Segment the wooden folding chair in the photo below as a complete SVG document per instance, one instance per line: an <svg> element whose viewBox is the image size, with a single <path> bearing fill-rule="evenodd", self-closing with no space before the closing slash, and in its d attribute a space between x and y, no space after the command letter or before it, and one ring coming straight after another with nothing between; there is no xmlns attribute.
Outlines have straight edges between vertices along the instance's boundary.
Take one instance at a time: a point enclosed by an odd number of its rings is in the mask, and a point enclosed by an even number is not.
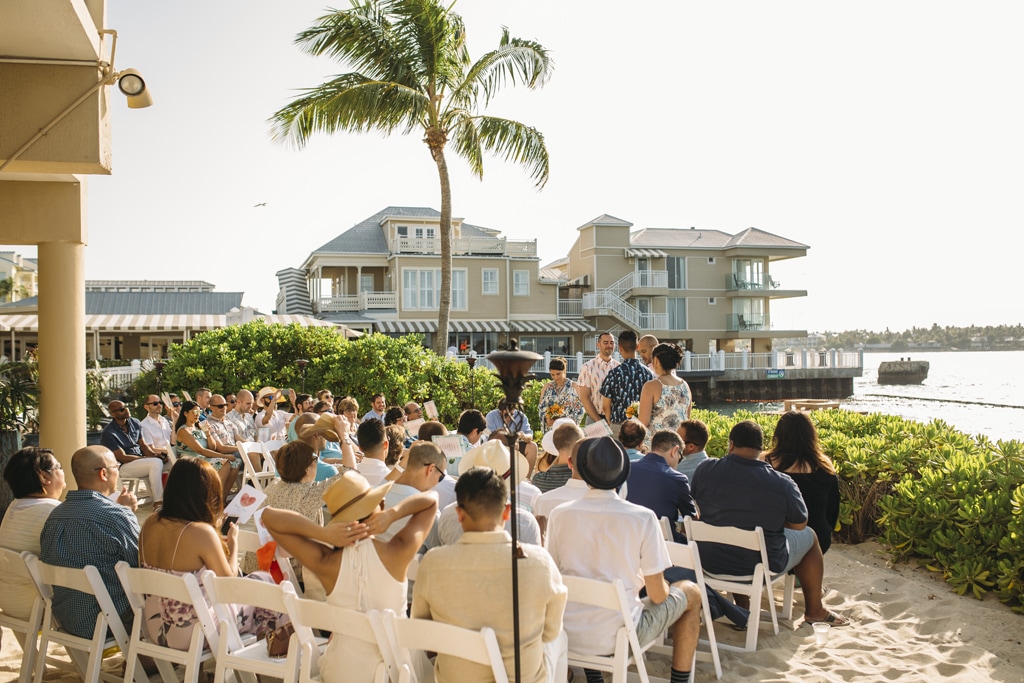
<svg viewBox="0 0 1024 683"><path fill-rule="evenodd" d="M171 665L184 666L184 682L197 683L202 665L213 657L219 646L219 635L215 621L197 580L193 574L176 575L159 570L131 567L122 560L115 568L135 615L126 657L128 667L136 667L139 656L148 656L154 659L164 681L178 680ZM146 596L158 596L190 605L195 613L197 620L188 649L180 650L165 646L150 640L145 629L143 612ZM236 647L241 644L231 643Z"/></svg>
<svg viewBox="0 0 1024 683"><path fill-rule="evenodd" d="M202 577L207 596L217 615L220 641L216 655L214 683L223 683L231 670L241 675L243 681L254 683L256 674L282 679L284 683L294 683L298 682L300 649L296 636L292 635L285 658L273 658L268 655L266 642L259 640L245 643L237 628L234 605L245 604L287 615L287 609L284 599L285 592L294 594L290 583L286 582L278 585L257 580L238 577L218 577L211 571L205 571Z"/></svg>
<svg viewBox="0 0 1024 683"><path fill-rule="evenodd" d="M319 659L327 644L326 640L315 637L313 628L330 632L334 638L351 638L375 645L381 649L382 660L374 672L373 683L386 683L389 679L394 683L398 682L397 671L393 677L388 665L391 655L391 650L381 643L384 633L379 614L375 609L364 614L322 602L298 598L294 593L285 591L283 598L295 630L295 634L302 649L299 672L299 683L319 683Z"/></svg>
<svg viewBox="0 0 1024 683"><path fill-rule="evenodd" d="M42 682L47 663L46 656L49 644L55 643L64 647L85 683L98 683L101 679L105 681L120 681L121 677L103 673L101 667L103 659L119 652L128 652L129 638L97 568L91 565L78 569L54 566L41 561L34 554L24 553L24 561L43 601L44 608L40 629L38 653L36 657L35 680ZM63 630L53 612L54 587L82 592L93 596L100 607L91 638L80 637ZM148 683L148 679L141 665L132 660L126 668L127 672L134 672L134 680L140 683ZM124 680L130 683L132 674L126 673Z"/></svg>
<svg viewBox="0 0 1024 683"><path fill-rule="evenodd" d="M752 530L715 526L686 517L684 521L686 535L690 544L695 544L699 553L701 543L716 543L759 552L761 559L755 566L751 574L741 576L716 574L703 570L705 583L714 589L749 596L751 613L748 625L744 651L756 651L760 620L760 607L763 596L767 598L773 631L777 636L779 628L773 589L773 583L784 583L783 618L790 619L792 615L795 576L787 573L771 574L762 527L756 527ZM723 642L722 649L737 649Z"/></svg>
<svg viewBox="0 0 1024 683"><path fill-rule="evenodd" d="M32 677L38 650L38 641L44 610L43 601L33 581L24 558L32 553L21 553L5 548L0 548L0 576L15 578L31 583L35 597L29 615L25 618L17 618L0 610L0 625L13 631L23 648L23 655L18 683L29 683Z"/></svg>
<svg viewBox="0 0 1024 683"><path fill-rule="evenodd" d="M574 602L620 612L622 623L617 632L613 654L604 656L583 654L573 651L574 642L569 641L568 663L572 666L611 672L613 683L626 683L628 666L635 664L640 680L644 683L650 682L643 654L658 642L657 638L642 646L639 642L630 608L632 604L620 579L610 582L578 577L563 575L563 582L568 590L568 602Z"/></svg>

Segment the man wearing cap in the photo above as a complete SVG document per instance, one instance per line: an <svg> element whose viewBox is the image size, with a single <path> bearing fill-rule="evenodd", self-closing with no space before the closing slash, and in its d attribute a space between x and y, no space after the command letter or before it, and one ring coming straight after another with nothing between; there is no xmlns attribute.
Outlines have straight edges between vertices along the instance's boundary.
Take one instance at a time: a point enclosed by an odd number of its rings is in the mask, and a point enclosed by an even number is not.
<svg viewBox="0 0 1024 683"><path fill-rule="evenodd" d="M631 611L640 645L644 645L668 630L673 640L671 683L687 683L699 634L701 599L697 585L686 580L668 585L662 572L672 566L656 517L651 510L620 499L614 490L629 477L630 463L623 447L611 437L583 440L573 460L577 471L590 488L580 499L560 505L550 513L548 524L548 550L562 574L611 581L620 578L632 600ZM567 606L564 621L571 651L583 654L608 655L614 651L617 631L621 624L621 614L607 610L571 603ZM599 672L587 670L587 682L603 680ZM647 596L642 602L638 596L641 588L646 588ZM601 534L588 533L600 528Z"/></svg>
<svg viewBox="0 0 1024 683"><path fill-rule="evenodd" d="M600 392L602 396L602 411L606 416L612 427L614 435L617 435L619 427L626 417L625 411L630 405L639 401L644 384L654 378L652 371L636 356L637 336L633 330L624 330L618 336L618 347L623 359L618 366L610 370L601 385Z"/></svg>
<svg viewBox="0 0 1024 683"><path fill-rule="evenodd" d="M281 391L269 386L261 388L257 396L257 403L260 409L254 420L258 435L263 428L269 430L268 440L285 440L287 424L293 416L291 413L277 409L277 404L281 397ZM293 390L289 390L290 399L294 401L295 395Z"/></svg>
<svg viewBox="0 0 1024 683"><path fill-rule="evenodd" d="M504 608L502 595L509 595L512 583L511 569L512 541L504 526L510 514L505 480L491 468L474 467L464 472L456 484L457 518L464 532L457 543L427 552L420 564L413 593L411 617L433 620L474 630L486 627L494 629L509 679L515 681L515 644L511 610ZM522 544L525 557L518 560L520 640L519 644L521 681L525 683L564 683L567 673L566 640L561 624L567 595L561 576L547 552L541 546ZM435 664L435 680L439 682L494 681L490 668L447 655L438 655Z"/></svg>
<svg viewBox="0 0 1024 683"><path fill-rule="evenodd" d="M474 467L487 467L494 470L508 485L511 475L510 455L508 448L498 440L492 440L470 449L459 462L459 476ZM428 548L456 543L463 534L463 530L459 522L455 503L451 503L442 510L437 524L427 540ZM517 499L518 541L540 545L541 541L540 528L533 514L522 507ZM516 453L516 481L522 484L530 468L526 459L521 453ZM506 531L511 532L511 521L505 523Z"/></svg>
<svg viewBox="0 0 1024 683"><path fill-rule="evenodd" d="M332 516L329 524L321 526L294 511L266 507L260 519L276 541L308 571L313 573L325 589L327 604L354 611L383 610L389 609L400 615L404 613L407 599L405 579L408 568L434 521L437 499L433 492L418 493L383 511L378 508L391 486L391 481L373 488L363 477L352 471L344 471L324 493L324 502ZM346 680L369 681L383 660L377 643L369 643L353 638L332 638L320 660L321 671L333 671ZM369 536L382 532L396 522L407 517L408 521L390 541L385 542Z"/></svg>
<svg viewBox="0 0 1024 683"><path fill-rule="evenodd" d="M708 459L696 469L691 488L702 521L717 526L732 526L749 529L759 526L763 529L770 571L774 574L793 570L799 580L805 603L804 619L807 623L826 622L834 627L849 625L849 621L826 608L822 602L823 556L815 532L807 526L807 509L799 488L789 476L776 470L761 458L763 432L756 422L745 420L736 424L730 432L727 455L720 459ZM711 543L701 543L701 563L708 572L737 575L749 575L760 560L759 552Z"/></svg>
<svg viewBox="0 0 1024 683"><path fill-rule="evenodd" d="M615 342L611 333L606 332L599 335L597 342L598 356L583 364L580 371L575 387L585 410L589 423L596 423L607 416L602 415L603 398L600 391L603 381L611 370L618 366L619 362L611 357L615 347Z"/></svg>
<svg viewBox="0 0 1024 683"><path fill-rule="evenodd" d="M662 430L655 433L651 442L651 451L636 461L632 461L628 478L627 500L652 510L658 518L667 517L673 528L673 539L679 543L685 543L685 537L676 530L676 521L685 516L697 517L687 477L674 469L679 462L683 445L682 440L674 431Z"/></svg>
<svg viewBox="0 0 1024 683"><path fill-rule="evenodd" d="M131 416L128 408L123 402L116 400L108 403L108 409L113 419L101 432L101 444L112 452L120 467L120 476L143 478L147 480L154 499L154 505L162 503L163 493L162 475L164 463L170 458L166 455L161 457L150 449L149 445L144 440L140 421Z"/></svg>
<svg viewBox="0 0 1024 683"><path fill-rule="evenodd" d="M535 473L532 480L534 485L541 490L542 494L565 485L573 477L568 464L568 459L573 446L578 441L584 438L584 433L578 426L570 422L561 424L545 434L542 440L545 451L552 449L558 453L558 458L546 471Z"/></svg>

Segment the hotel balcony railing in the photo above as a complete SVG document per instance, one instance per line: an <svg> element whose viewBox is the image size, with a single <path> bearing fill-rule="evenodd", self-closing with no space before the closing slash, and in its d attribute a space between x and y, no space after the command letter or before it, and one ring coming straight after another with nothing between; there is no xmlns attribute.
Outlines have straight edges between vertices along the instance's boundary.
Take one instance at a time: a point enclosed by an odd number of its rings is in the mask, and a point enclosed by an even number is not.
<svg viewBox="0 0 1024 683"><path fill-rule="evenodd" d="M583 304L582 299L558 299L558 318L565 319L579 319L583 318Z"/></svg>
<svg viewBox="0 0 1024 683"><path fill-rule="evenodd" d="M764 315L758 314L728 314L726 322L726 329L729 331L759 331L769 329L769 325Z"/></svg>
<svg viewBox="0 0 1024 683"><path fill-rule="evenodd" d="M727 274L725 277L725 289L730 291L741 290L758 290L779 289L781 284L768 274L763 274L750 278L742 274Z"/></svg>
<svg viewBox="0 0 1024 683"><path fill-rule="evenodd" d="M320 298L315 307L317 312L343 312L376 309L397 309L397 292L362 292L355 295L337 295Z"/></svg>
<svg viewBox="0 0 1024 683"><path fill-rule="evenodd" d="M505 256L520 256L535 257L537 253L537 240L511 240L501 237L486 238L476 237L455 237L452 241L452 254L457 255L469 255L473 254ZM441 238L420 238L398 237L391 241L390 249L392 253L429 254L441 254Z"/></svg>

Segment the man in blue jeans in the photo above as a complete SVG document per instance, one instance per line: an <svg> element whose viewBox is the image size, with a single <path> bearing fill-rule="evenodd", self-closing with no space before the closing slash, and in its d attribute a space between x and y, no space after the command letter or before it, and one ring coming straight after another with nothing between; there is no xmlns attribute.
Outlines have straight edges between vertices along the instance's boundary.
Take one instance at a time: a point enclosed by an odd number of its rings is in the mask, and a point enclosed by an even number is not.
<svg viewBox="0 0 1024 683"><path fill-rule="evenodd" d="M828 610L822 602L823 556L815 534L807 525L807 510L799 489L789 476L777 471L760 458L763 445L763 432L756 422L745 420L735 425L730 432L728 455L720 459L709 459L698 467L691 483L691 493L700 512L700 520L712 525L752 529L759 525L763 529L770 569L773 574L792 571L799 579L805 602L804 622L826 622L834 627L849 625L848 620ZM700 549L702 567L708 572L735 575L749 575L760 560L759 552L720 544L701 542Z"/></svg>

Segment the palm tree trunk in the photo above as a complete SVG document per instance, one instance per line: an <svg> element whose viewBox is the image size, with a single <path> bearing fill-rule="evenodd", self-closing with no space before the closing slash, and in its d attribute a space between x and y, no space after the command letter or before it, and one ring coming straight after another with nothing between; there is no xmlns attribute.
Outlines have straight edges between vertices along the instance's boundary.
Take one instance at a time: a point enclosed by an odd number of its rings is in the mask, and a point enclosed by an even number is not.
<svg viewBox="0 0 1024 683"><path fill-rule="evenodd" d="M436 353L444 355L448 346L448 336L452 291L451 285L452 277L452 223L451 190L449 174L444 153L443 146L431 146L431 152L437 166L439 175L441 195L440 221L441 249L441 278L437 330L433 346Z"/></svg>

